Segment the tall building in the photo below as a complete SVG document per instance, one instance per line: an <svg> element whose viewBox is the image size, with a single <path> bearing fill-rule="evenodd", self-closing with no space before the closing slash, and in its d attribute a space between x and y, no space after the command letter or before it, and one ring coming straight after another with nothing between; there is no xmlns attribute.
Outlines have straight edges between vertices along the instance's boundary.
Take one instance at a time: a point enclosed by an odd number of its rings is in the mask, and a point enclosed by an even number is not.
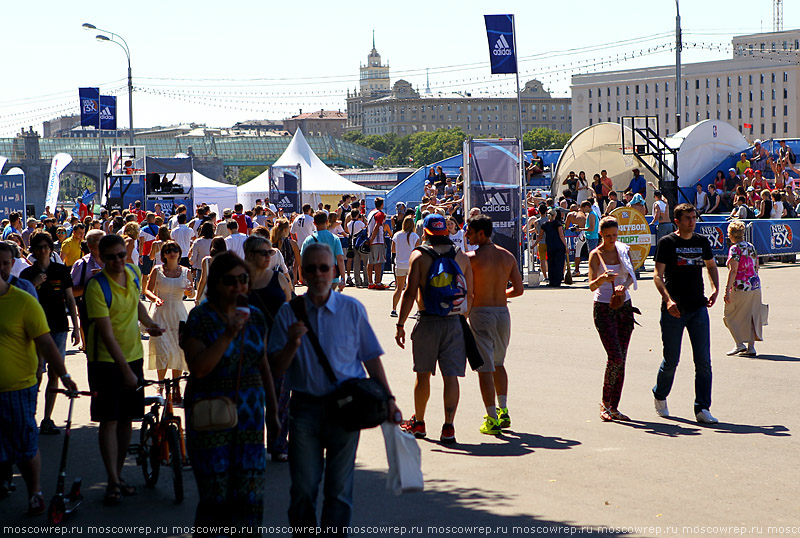
<svg viewBox="0 0 800 538"><path fill-rule="evenodd" d="M732 39L733 55L731 59L682 65L682 114L680 128L707 119L716 119L728 122L749 138L796 137L800 135L800 119L798 115L800 72L798 57L800 53L800 30L785 31L737 36ZM666 136L677 131L676 110L675 65L648 68L575 75L572 79L572 99L574 106L572 125L573 132L598 122L619 122L622 116L658 116L660 135Z"/></svg>
<svg viewBox="0 0 800 538"><path fill-rule="evenodd" d="M367 58L367 63L360 65L359 74L359 90L352 93L348 90L347 97L347 113L346 130L363 130L363 116L362 107L363 103L390 94L390 69L388 64L382 64L381 56L377 51L375 45L374 30L373 32L373 46Z"/></svg>
<svg viewBox="0 0 800 538"><path fill-rule="evenodd" d="M317 136L330 135L339 138L344 134L347 119L346 114L340 111L319 110L311 113L302 113L301 109L301 113L283 121L283 129L294 135L299 127L305 135L312 136Z"/></svg>

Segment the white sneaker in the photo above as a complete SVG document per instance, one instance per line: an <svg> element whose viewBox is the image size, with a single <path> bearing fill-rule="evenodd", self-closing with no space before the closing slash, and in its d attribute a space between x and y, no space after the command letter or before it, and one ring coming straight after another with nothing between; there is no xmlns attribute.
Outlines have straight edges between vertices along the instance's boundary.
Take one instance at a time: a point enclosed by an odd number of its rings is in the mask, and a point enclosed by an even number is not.
<svg viewBox="0 0 800 538"><path fill-rule="evenodd" d="M719 422L718 419L711 415L707 409L703 409L696 414L696 419L698 423L709 424L715 424Z"/></svg>
<svg viewBox="0 0 800 538"><path fill-rule="evenodd" d="M737 346L732 349L726 353L729 357L730 356L736 355L743 352L747 350L748 349L744 346Z"/></svg>
<svg viewBox="0 0 800 538"><path fill-rule="evenodd" d="M654 398L655 409L658 416L665 418L667 418L670 416L666 400L659 400Z"/></svg>

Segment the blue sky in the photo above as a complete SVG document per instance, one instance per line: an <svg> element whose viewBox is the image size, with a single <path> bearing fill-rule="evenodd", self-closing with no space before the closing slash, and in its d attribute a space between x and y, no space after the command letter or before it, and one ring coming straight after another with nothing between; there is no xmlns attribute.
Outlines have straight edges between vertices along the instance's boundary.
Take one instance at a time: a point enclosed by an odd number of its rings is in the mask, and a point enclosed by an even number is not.
<svg viewBox="0 0 800 538"><path fill-rule="evenodd" d="M104 93L117 94L121 125L127 125L126 60L122 48L94 40L95 32L80 29L84 21L120 34L130 45L134 80L134 120L136 127L191 122L223 127L247 119L283 119L300 110L345 109L344 92L357 86L359 63L365 63L375 29L377 50L391 66L392 82L402 77L424 90L425 68L429 68L432 91L513 92L513 76L490 75L483 13L515 13L522 83L535 76L557 95L569 95L570 74L674 63L674 52L666 49L674 42L675 8L674 0L646 0L638 12L629 1L564 0L557 3L531 2L371 2L177 1L166 0L113 3L89 0L77 3L47 0L40 2L13 2L3 7L4 30L0 35L3 89L0 93L0 136L12 136L28 124L40 131L42 120L77 111L79 86L100 86ZM681 0L681 13L686 42L695 44L684 49L684 62L728 58L731 52L716 47L729 45L731 36L772 30L772 0ZM800 28L800 2L791 1L784 6L784 29Z"/></svg>

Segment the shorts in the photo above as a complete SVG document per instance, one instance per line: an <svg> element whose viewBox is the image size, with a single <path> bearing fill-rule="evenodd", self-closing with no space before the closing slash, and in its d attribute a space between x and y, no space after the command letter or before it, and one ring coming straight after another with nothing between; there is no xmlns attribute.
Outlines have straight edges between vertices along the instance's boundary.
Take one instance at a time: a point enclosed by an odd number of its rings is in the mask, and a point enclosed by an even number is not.
<svg viewBox="0 0 800 538"><path fill-rule="evenodd" d="M407 267L403 268L395 267L394 273L396 277L403 277L407 276L409 272L409 268Z"/></svg>
<svg viewBox="0 0 800 538"><path fill-rule="evenodd" d="M583 250L586 245L586 240L584 235L580 233L575 239L575 257L583 256Z"/></svg>
<svg viewBox="0 0 800 538"><path fill-rule="evenodd" d="M144 390L124 389L122 373L116 363L92 361L88 363L88 378L90 390L96 394L92 396L90 410L91 420L96 422L125 421L144 417ZM143 380L143 358L127 363L139 380Z"/></svg>
<svg viewBox="0 0 800 538"><path fill-rule="evenodd" d="M58 350L62 360L66 357L66 347L68 335L67 331L62 332L50 332L51 336ZM44 365L44 371L48 371L48 364L45 360Z"/></svg>
<svg viewBox="0 0 800 538"><path fill-rule="evenodd" d="M369 257L368 260L368 264L382 264L386 262L385 253L385 244L372 244L370 247Z"/></svg>
<svg viewBox="0 0 800 538"><path fill-rule="evenodd" d="M142 275L149 275L152 269L155 261L150 259L149 255L145 256L144 255L140 257L140 268Z"/></svg>
<svg viewBox="0 0 800 538"><path fill-rule="evenodd" d="M435 375L437 362L442 376L449 376L464 377L466 368L466 349L462 327L458 316L454 315L443 317L421 315L415 325L411 334L413 359L415 372L429 372Z"/></svg>
<svg viewBox="0 0 800 538"><path fill-rule="evenodd" d="M473 307L470 312L470 324L478 347L484 360L484 365L476 371L480 372L493 372L499 366L503 366L510 339L511 327L510 313L505 305L500 307Z"/></svg>
<svg viewBox="0 0 800 538"><path fill-rule="evenodd" d="M6 463L11 464L28 461L35 457L38 452L38 430L35 417L38 392L38 386L34 385L28 388L14 391L0 392L0 463Z"/></svg>
<svg viewBox="0 0 800 538"><path fill-rule="evenodd" d="M539 260L542 261L546 260L547 254L547 245L544 243L540 243L537 247Z"/></svg>

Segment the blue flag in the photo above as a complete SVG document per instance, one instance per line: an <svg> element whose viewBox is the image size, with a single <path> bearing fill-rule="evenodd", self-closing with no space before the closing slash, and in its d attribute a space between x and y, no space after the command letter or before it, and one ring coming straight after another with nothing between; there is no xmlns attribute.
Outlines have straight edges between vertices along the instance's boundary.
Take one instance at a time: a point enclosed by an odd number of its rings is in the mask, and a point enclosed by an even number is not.
<svg viewBox="0 0 800 538"><path fill-rule="evenodd" d="M101 129L106 130L117 130L116 109L116 96L103 96L99 96L100 110L99 109L100 117L100 121Z"/></svg>
<svg viewBox="0 0 800 538"><path fill-rule="evenodd" d="M506 15L484 15L490 52L491 74L508 74L517 72L517 66L514 33L514 17L511 13Z"/></svg>
<svg viewBox="0 0 800 538"><path fill-rule="evenodd" d="M99 102L100 98L99 93L99 88L79 88L79 92L81 113L81 126L88 126L99 127L99 112L100 106Z"/></svg>

